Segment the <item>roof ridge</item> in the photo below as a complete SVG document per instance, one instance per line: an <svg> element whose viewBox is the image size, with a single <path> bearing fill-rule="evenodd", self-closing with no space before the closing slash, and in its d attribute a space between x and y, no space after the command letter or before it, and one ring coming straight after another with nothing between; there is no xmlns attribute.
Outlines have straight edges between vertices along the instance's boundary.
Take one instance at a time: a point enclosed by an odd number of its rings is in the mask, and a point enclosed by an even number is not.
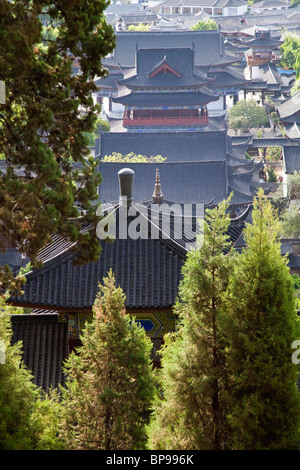
<svg viewBox="0 0 300 470"><path fill-rule="evenodd" d="M138 48L138 52L141 51L150 51L155 50L155 51L159 50L164 51L170 51L187 50L193 50L192 46L187 46L185 47L160 47L142 48Z"/></svg>
<svg viewBox="0 0 300 470"><path fill-rule="evenodd" d="M222 163L226 162L226 158L222 159L224 160L204 160L194 161L192 160L188 161L184 160L179 162L177 161L152 162L118 162L100 161L99 164L116 165L123 165L124 167L130 165L153 165L151 166L160 165L172 165L191 164L196 165L200 164L217 163ZM248 160L244 160L247 161L248 163Z"/></svg>
<svg viewBox="0 0 300 470"><path fill-rule="evenodd" d="M155 134L160 134L164 135L169 134L175 135L173 131L167 131L169 132L163 131L147 132L143 131L142 135L141 132L137 131L131 131L130 133L126 133L126 135L131 135L131 136L135 135L144 136L145 134L149 135L153 138L154 133ZM199 134L211 134L227 135L227 131L224 129L220 130L203 130L199 131ZM108 132L100 132L100 134L105 134L105 136L109 136L109 138L112 138L116 136L116 135L120 136L120 132L114 132L110 131ZM190 134L190 132L188 131L179 131L175 133L178 134Z"/></svg>

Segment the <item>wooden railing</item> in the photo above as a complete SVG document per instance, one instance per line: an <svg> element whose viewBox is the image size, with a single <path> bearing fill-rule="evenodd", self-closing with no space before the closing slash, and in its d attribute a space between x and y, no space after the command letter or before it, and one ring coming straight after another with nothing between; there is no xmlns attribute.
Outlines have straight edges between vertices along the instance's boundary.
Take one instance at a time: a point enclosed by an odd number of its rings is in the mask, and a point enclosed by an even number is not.
<svg viewBox="0 0 300 470"><path fill-rule="evenodd" d="M258 65L262 65L271 61L272 60L276 60L276 55L273 53L265 56L261 56L251 54L247 56L247 61L249 65L254 65L252 66Z"/></svg>

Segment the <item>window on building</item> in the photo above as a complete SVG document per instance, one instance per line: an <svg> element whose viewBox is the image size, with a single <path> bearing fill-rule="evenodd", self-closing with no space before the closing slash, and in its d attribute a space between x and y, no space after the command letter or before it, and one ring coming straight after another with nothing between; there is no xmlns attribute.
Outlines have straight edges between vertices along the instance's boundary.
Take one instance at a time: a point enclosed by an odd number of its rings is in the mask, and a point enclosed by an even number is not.
<svg viewBox="0 0 300 470"><path fill-rule="evenodd" d="M162 13L165 14L170 14L171 12L171 8L169 7L162 7Z"/></svg>
<svg viewBox="0 0 300 470"><path fill-rule="evenodd" d="M180 14L181 12L181 7L172 7L172 13L175 14Z"/></svg>
<svg viewBox="0 0 300 470"><path fill-rule="evenodd" d="M222 8L214 8L214 15L218 16L222 16L223 10L222 12Z"/></svg>
<svg viewBox="0 0 300 470"><path fill-rule="evenodd" d="M193 7L193 12L194 14L198 13L202 11L202 8L198 7Z"/></svg>
<svg viewBox="0 0 300 470"><path fill-rule="evenodd" d="M212 8L205 8L204 6L203 11L209 14L210 15L212 15Z"/></svg>
<svg viewBox="0 0 300 470"><path fill-rule="evenodd" d="M191 12L191 7L182 7L182 13L185 14L190 14Z"/></svg>

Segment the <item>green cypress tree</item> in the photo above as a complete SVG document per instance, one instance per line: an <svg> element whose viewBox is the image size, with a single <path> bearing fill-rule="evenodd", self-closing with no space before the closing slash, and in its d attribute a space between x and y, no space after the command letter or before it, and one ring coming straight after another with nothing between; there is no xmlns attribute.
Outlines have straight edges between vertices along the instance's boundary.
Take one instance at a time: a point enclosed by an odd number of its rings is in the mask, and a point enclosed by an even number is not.
<svg viewBox="0 0 300 470"><path fill-rule="evenodd" d="M183 270L183 279L179 288L179 300L175 308L179 320L178 331L167 339L162 352L162 366L160 377L163 400L157 400L148 431L149 438L148 445L150 449L224 449L228 438L227 411L224 397L227 386L224 353L224 340L219 324L219 316L223 306L222 297L226 289L234 257L230 248L227 232L230 222L229 216L226 212L228 201L224 201L216 208L205 212L203 246L189 252Z"/></svg>
<svg viewBox="0 0 300 470"><path fill-rule="evenodd" d="M63 392L65 415L61 428L61 437L66 440L69 449L101 450L129 450L144 449L146 440L145 427L155 390L152 367L150 358L151 342L146 336L145 330L125 311L124 304L125 296L120 287L116 288L114 277L110 271L93 306L94 320L82 331L82 345L77 350L77 354L72 353L66 363L66 371L67 375L66 388Z"/></svg>
<svg viewBox="0 0 300 470"><path fill-rule="evenodd" d="M296 385L299 372L297 367L292 361L292 343L300 337L299 320L296 313L292 280L287 265L287 260L282 257L280 247L278 218L270 202L260 190L254 202L253 215L253 223L248 225L245 231L246 248L239 256L230 280L227 296L226 308L223 319L223 326L228 342L227 363L231 384L228 400L230 408L230 421L233 431L233 448L254 450L267 449L294 449L299 447L300 397Z"/></svg>

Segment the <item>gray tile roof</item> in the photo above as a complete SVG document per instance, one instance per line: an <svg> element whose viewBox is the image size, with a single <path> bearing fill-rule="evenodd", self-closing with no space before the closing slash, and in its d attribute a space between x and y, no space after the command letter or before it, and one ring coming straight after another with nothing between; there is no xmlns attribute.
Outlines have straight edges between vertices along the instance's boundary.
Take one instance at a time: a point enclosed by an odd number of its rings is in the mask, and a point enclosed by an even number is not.
<svg viewBox="0 0 300 470"><path fill-rule="evenodd" d="M179 228L171 222L171 227L177 227L172 236L166 239L162 238L162 232L159 232L159 238L149 237L145 239L139 238L135 240L131 237L123 238L117 236L114 242L108 243L101 241L102 251L99 259L83 266L74 265L74 254L69 250L47 261L42 268L32 271L26 275L27 281L24 287L24 294L10 299L15 305L30 306L36 309L56 310L74 312L90 310L93 304L99 288L99 284L111 268L115 276L116 282L122 289L126 296L125 304L127 308L137 312L141 309L170 309L174 304L177 296L182 267L186 256L185 242L176 236ZM55 354L50 346L54 342L54 348L58 347L57 334L41 336L41 327L28 334L28 339L35 342L39 334L44 353ZM232 220L228 236L233 244L240 237L247 211L236 220ZM152 208L148 206L145 219L146 227L151 231L151 223L148 214L152 213ZM119 216L120 207L112 207L117 221ZM134 203L133 207L139 211L141 206ZM60 344L63 351L65 335ZM127 218L128 228L131 221L131 217ZM39 319L42 315L29 315ZM193 217L193 224L197 220ZM59 356L56 352L55 360ZM45 320L49 317L47 313Z"/></svg>
<svg viewBox="0 0 300 470"><path fill-rule="evenodd" d="M295 122L285 126L285 132L287 136L291 139L300 139L300 128L299 123ZM299 119L300 121L300 117L299 115Z"/></svg>
<svg viewBox="0 0 300 470"><path fill-rule="evenodd" d="M200 132L143 132L117 133L109 132L101 133L97 142L98 146L98 151L94 154L102 158L115 152L125 155L132 152L136 154L146 155L147 157L159 155L167 158L167 162L190 161L217 160L222 160L226 159L227 143L226 131L202 131Z"/></svg>
<svg viewBox="0 0 300 470"><path fill-rule="evenodd" d="M291 10L283 10L281 11L266 11L260 14L250 14L244 15L244 17L248 26L255 26L256 28L263 27L267 27L271 30L281 33L283 27L288 30L300 27L299 26L299 18L295 14L293 15Z"/></svg>
<svg viewBox="0 0 300 470"><path fill-rule="evenodd" d="M11 315L13 333L12 344L22 340L23 359L26 366L32 371L34 378L34 383L46 391L51 386L55 388L60 384L64 385L64 375L62 369L63 363L68 354L68 336L67 323L62 323L58 321L58 314L37 314L23 314L21 315Z"/></svg>
<svg viewBox="0 0 300 470"><path fill-rule="evenodd" d="M263 30L265 31L255 31L255 37L251 39L246 39L242 42L251 48L262 47L270 48L274 48L284 42L279 39L275 39L271 37L271 32L269 31Z"/></svg>
<svg viewBox="0 0 300 470"><path fill-rule="evenodd" d="M271 8L272 7L277 8L280 6L289 6L290 4L291 3L284 0L261 0L263 1L258 2L253 5L256 8L263 8L261 7L269 8L267 7Z"/></svg>
<svg viewBox="0 0 300 470"><path fill-rule="evenodd" d="M259 70L260 76L262 80L267 82L268 85L275 84L281 85L280 86L280 88L283 84L282 79L275 64L271 62L259 66Z"/></svg>
<svg viewBox="0 0 300 470"><path fill-rule="evenodd" d="M192 105L194 106L207 104L207 103L218 100L220 96L215 96L207 89L202 89L204 92L178 92L170 93L172 92L164 93L129 93L125 95L113 98L113 102L119 103L125 106L148 107L150 108L154 106L157 107L166 106L170 107L175 106L188 106ZM166 85L168 88L168 81Z"/></svg>
<svg viewBox="0 0 300 470"><path fill-rule="evenodd" d="M124 14L137 13L143 11L143 6L140 4L109 4L105 10L105 14Z"/></svg>
<svg viewBox="0 0 300 470"><path fill-rule="evenodd" d="M24 295L13 299L15 304L38 306L38 308L79 310L84 309L91 309L98 291L99 284L112 268L117 283L123 290L126 296L126 308L165 308L173 306L176 298L183 260L174 249L173 251L158 239L137 240L117 238L113 243L101 242L103 248L99 260L93 263L89 263L83 266L74 266L72 252L67 252L44 264L44 267L32 272L27 275L27 281L24 288Z"/></svg>
<svg viewBox="0 0 300 470"><path fill-rule="evenodd" d="M283 147L283 157L284 161L285 171L288 174L292 174L295 172L299 172L300 170L300 143L298 146L292 145L294 146L287 146L287 145Z"/></svg>
<svg viewBox="0 0 300 470"><path fill-rule="evenodd" d="M99 167L103 180L100 186L100 201L112 203L118 202L119 198L118 171L125 167L130 168L135 172L133 196L136 202L149 201L153 193L154 188L156 168L159 168L162 190L166 200L178 203L208 203L213 200L217 204L227 197L227 175L226 162L224 161L211 161L176 163L109 163L101 162Z"/></svg>
<svg viewBox="0 0 300 470"><path fill-rule="evenodd" d="M22 253L15 248L6 248L6 249L5 253L0 253L0 266L5 266L6 264L9 266L13 273L18 273L21 267L25 267L30 260L25 254L25 258L23 258Z"/></svg>
<svg viewBox="0 0 300 470"><path fill-rule="evenodd" d="M286 120L286 118L292 117L295 114L300 112L300 91L299 91L292 96L276 106L279 113L281 119Z"/></svg>
<svg viewBox="0 0 300 470"><path fill-rule="evenodd" d="M118 89L116 81L120 78L120 74L114 74L110 72L106 77L95 80L95 83L98 88L99 86L99 89L104 88L112 89L117 91L117 89Z"/></svg>
<svg viewBox="0 0 300 470"><path fill-rule="evenodd" d="M125 24L129 25L133 24L148 23L156 22L158 21L158 17L155 13L145 12L141 11L143 12L137 13L133 13L127 14L129 13L121 14L119 16L119 20L122 20Z"/></svg>
<svg viewBox="0 0 300 470"><path fill-rule="evenodd" d="M177 6L177 5L184 6L190 6L207 7L224 8L222 7L239 6L244 5L244 1L242 0L166 0L166 1L160 4L159 6L170 6L168 5Z"/></svg>
<svg viewBox="0 0 300 470"><path fill-rule="evenodd" d="M245 155L251 143L251 139L249 138L243 138L240 140L235 140L232 136L228 136L227 139L227 153L239 159L241 159L245 161Z"/></svg>
<svg viewBox="0 0 300 470"><path fill-rule="evenodd" d="M154 49L138 49L136 53L136 68L135 73L130 72L130 76L125 76L124 80L119 80L120 84L132 87L160 87L164 86L173 87L180 87L193 86L210 82L206 74L200 73L195 75L194 68L194 52L192 48L189 48L180 48L172 49L168 48ZM167 74L157 74L151 78L151 73L158 69L164 62L168 65L180 76L171 73Z"/></svg>
<svg viewBox="0 0 300 470"><path fill-rule="evenodd" d="M244 87L249 84L251 85L251 81L246 79L243 77L234 73L233 69L226 70L221 71L217 72L210 72L208 75L209 78L216 77L211 87L214 89L233 88L240 88Z"/></svg>
<svg viewBox="0 0 300 470"><path fill-rule="evenodd" d="M195 45L195 65L201 65L229 63L236 62L238 58L225 55L224 38L218 30L210 31L184 31L144 32L120 32L116 33L116 46L114 52L113 57L103 60L103 65L108 64L112 64L130 67L134 67L135 61L136 46L141 49L146 48L189 48Z"/></svg>

